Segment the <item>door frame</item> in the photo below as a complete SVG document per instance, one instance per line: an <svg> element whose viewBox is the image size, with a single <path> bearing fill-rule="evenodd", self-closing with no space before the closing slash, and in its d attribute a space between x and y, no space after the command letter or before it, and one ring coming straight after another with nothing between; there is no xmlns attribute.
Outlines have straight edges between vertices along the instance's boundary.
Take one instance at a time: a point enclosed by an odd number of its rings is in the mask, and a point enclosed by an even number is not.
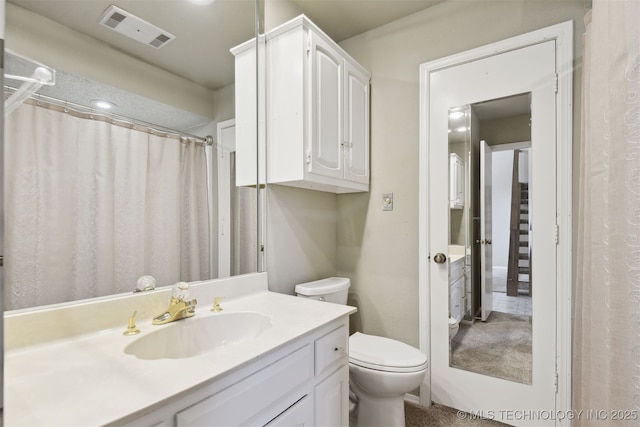
<svg viewBox="0 0 640 427"><path fill-rule="evenodd" d="M552 26L426 63L420 64L419 197L419 333L420 349L431 358L431 347L430 336L431 322L429 314L430 301L429 264L430 251L429 244L428 173L429 151L429 118L430 74L437 71L551 40L556 40L557 93L556 98L556 152L557 165L556 211L557 263L556 354L557 390L555 411L569 411L571 407L571 373L572 353L571 349L572 259L572 163L573 73L573 21L567 21ZM420 387L420 404L426 406L431 405L431 369Z"/></svg>

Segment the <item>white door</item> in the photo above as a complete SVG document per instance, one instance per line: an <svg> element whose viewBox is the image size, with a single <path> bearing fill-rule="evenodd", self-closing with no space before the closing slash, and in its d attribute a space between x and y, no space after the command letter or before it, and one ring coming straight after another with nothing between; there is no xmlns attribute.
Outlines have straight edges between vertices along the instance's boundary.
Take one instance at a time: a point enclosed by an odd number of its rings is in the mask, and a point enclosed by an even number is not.
<svg viewBox="0 0 640 427"><path fill-rule="evenodd" d="M369 84L369 78L361 73L357 68L345 60L345 92L344 107L345 111L344 124L344 151L345 163L344 178L350 181L368 184L369 180Z"/></svg>
<svg viewBox="0 0 640 427"><path fill-rule="evenodd" d="M493 287L492 283L493 279L492 232L492 149L485 141L481 141L480 152L480 206L481 234L480 238L481 280L481 320L485 322L491 313L493 306Z"/></svg>
<svg viewBox="0 0 640 427"><path fill-rule="evenodd" d="M428 209L427 239L430 258L426 272L430 309L431 399L435 402L515 425L543 426L555 424L554 420L527 417L522 411L553 411L556 407L555 390L556 332L556 285L557 247L554 239L556 219L556 127L555 75L556 40L549 40L523 48L429 72L429 92L425 132L428 136L427 196L425 205ZM533 265L537 285L532 300L532 370L531 385L476 373L450 366L448 326L448 263L436 263L433 256L437 253L446 253L449 241L449 216L447 183L448 169L448 113L451 108L512 96L519 94L531 94L532 181L531 208L537 224L533 229L537 260Z"/></svg>
<svg viewBox="0 0 640 427"><path fill-rule="evenodd" d="M343 59L330 45L318 37L313 37L311 47L310 75L311 89L311 118L310 153L309 172L329 177L338 178L343 178L343 103Z"/></svg>

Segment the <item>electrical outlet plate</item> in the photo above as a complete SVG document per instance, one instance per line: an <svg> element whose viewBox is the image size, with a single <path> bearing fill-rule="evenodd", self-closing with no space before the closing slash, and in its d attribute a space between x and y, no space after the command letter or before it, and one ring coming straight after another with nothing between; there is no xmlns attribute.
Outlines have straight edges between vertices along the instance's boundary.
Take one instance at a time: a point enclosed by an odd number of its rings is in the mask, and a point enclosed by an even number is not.
<svg viewBox="0 0 640 427"><path fill-rule="evenodd" d="M393 193L387 193L383 194L383 201L382 210L385 211L392 211L393 209Z"/></svg>

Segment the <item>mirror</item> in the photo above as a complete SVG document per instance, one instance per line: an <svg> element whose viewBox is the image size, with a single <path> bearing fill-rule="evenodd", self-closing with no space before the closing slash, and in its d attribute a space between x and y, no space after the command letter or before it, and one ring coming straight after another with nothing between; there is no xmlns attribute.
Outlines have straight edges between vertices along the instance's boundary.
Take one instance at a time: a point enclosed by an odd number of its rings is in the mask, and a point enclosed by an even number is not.
<svg viewBox="0 0 640 427"><path fill-rule="evenodd" d="M529 207L531 127L531 95L527 93L519 95L451 108L449 112L449 249L450 351L449 356L450 366L486 375L531 385L532 371L532 317L531 306L533 281L530 273L532 246L530 235L532 223Z"/></svg>
<svg viewBox="0 0 640 427"><path fill-rule="evenodd" d="M233 160L228 175L221 179L218 172L222 159L234 158L234 151L222 146L216 125L234 118L234 57L230 49L254 38L256 23L256 0L221 0L205 5L176 0L162 2L118 1L117 6L176 37L159 48L143 45L98 23L113 2L107 1L56 0L39 2L15 0L6 3L6 48L55 69L56 85L42 86L34 96L5 119L5 158L10 167L5 170L5 222L4 309L18 309L134 291L139 277L147 274L156 278L156 288L180 281L193 281L221 277L223 259L228 263L225 275L258 271L258 197L256 187L235 187ZM106 98L118 108L104 113L90 102ZM17 74L26 72L11 55L6 55L5 74L14 66ZM82 138L74 135L83 123L99 125ZM5 99L22 84L5 78ZM131 138L143 133L142 141L123 146L124 138ZM232 214L226 219L218 212L224 203ZM98 149L89 147L92 142L103 147L120 144L120 148ZM226 247L219 248L222 234L229 240ZM63 120L51 125L54 116Z"/></svg>

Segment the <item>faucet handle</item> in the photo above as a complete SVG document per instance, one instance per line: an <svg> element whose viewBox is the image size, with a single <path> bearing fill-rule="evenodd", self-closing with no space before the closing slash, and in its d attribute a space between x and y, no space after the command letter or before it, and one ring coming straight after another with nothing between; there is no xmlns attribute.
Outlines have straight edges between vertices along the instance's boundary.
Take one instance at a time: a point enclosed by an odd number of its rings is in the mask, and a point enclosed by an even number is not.
<svg viewBox="0 0 640 427"><path fill-rule="evenodd" d="M187 300L187 299L189 295L189 284L186 282L179 282L177 283L176 283L172 292L172 298L174 298L177 300Z"/></svg>
<svg viewBox="0 0 640 427"><path fill-rule="evenodd" d="M220 301L225 298L223 297L215 297L213 306L210 311L215 312L219 312L223 310L220 306Z"/></svg>
<svg viewBox="0 0 640 427"><path fill-rule="evenodd" d="M133 311L135 312L129 317L127 329L123 332L123 335L128 336L135 335L139 333L140 333L140 331L136 326L135 321L135 317L137 313L137 311Z"/></svg>

